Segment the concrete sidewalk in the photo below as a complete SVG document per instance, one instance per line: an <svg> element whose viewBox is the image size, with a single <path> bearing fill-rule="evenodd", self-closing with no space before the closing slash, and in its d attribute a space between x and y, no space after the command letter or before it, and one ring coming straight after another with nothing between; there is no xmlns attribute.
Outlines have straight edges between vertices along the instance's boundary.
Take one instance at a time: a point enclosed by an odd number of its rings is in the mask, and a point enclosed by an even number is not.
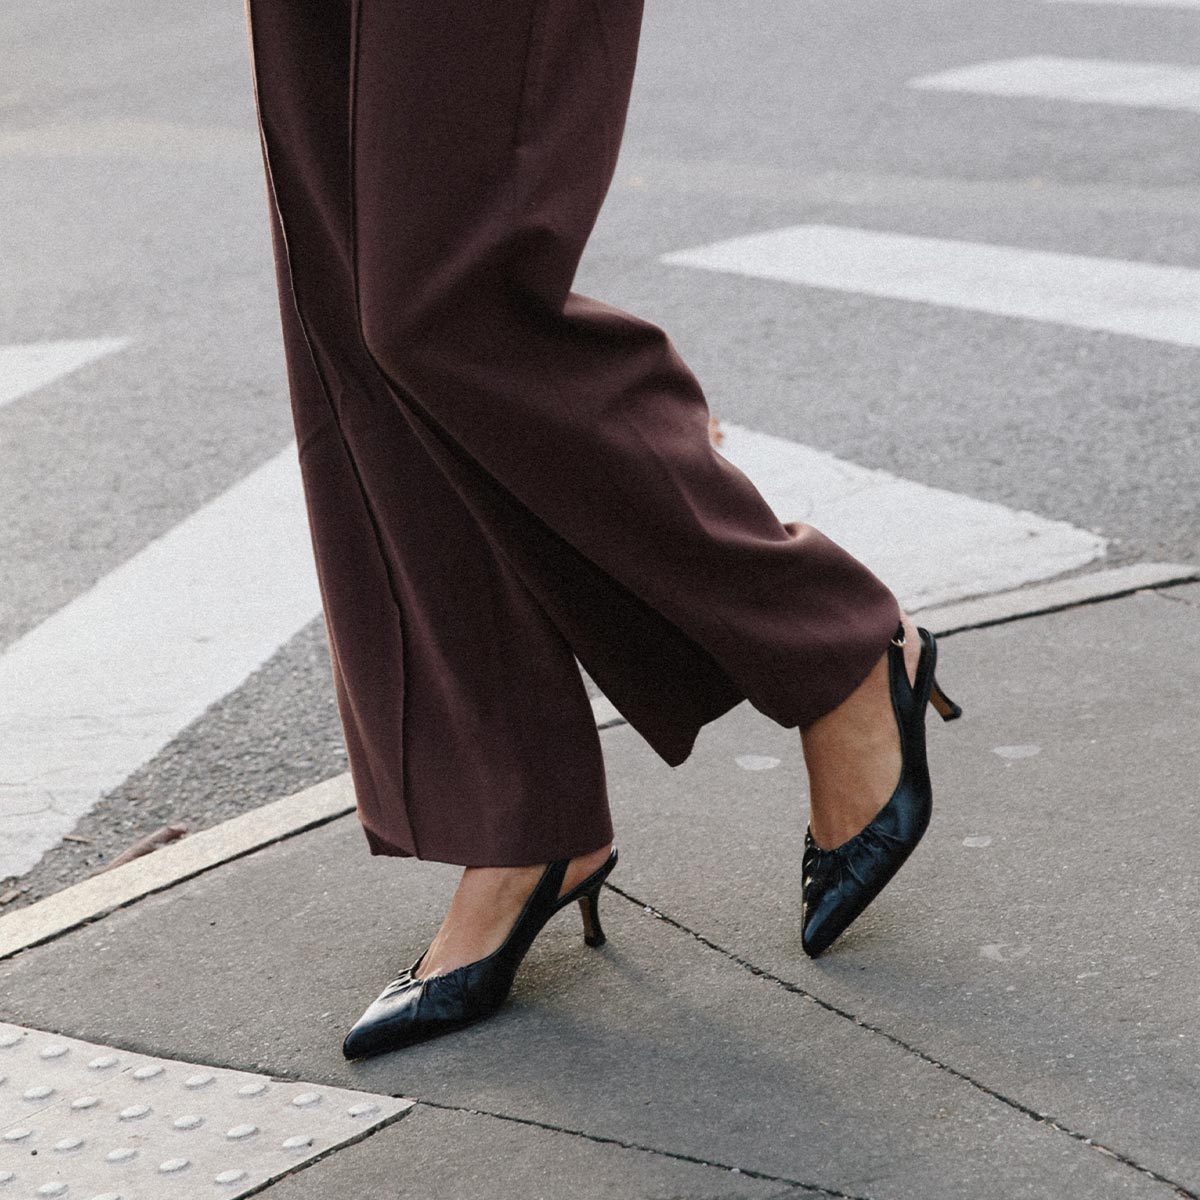
<svg viewBox="0 0 1200 1200"><path fill-rule="evenodd" d="M955 726L928 719L936 810L928 837L887 891L826 956L810 962L799 948L799 869L806 812L798 738L744 705L705 729L690 761L671 771L627 725L602 732L621 857L600 902L609 943L587 949L575 906L556 917L530 950L505 1010L469 1030L372 1060L346 1063L340 1037L397 967L409 963L435 929L459 874L448 865L369 858L355 817L347 815L204 873L0 962L0 1019L137 1053L310 1084L413 1099L417 1104L265 1188L273 1200L327 1197L778 1197L811 1194L887 1199L1200 1196L1200 966L1195 781L1200 775L1200 586L1190 584L957 634L941 640L941 681L967 712ZM0 1049L0 1198L101 1192L36 1190L70 1173L50 1147L35 1157L36 1119L12 1142ZM124 1199L244 1194L184 1168L125 1186ZM27 1034L32 1060L53 1039Z"/></svg>

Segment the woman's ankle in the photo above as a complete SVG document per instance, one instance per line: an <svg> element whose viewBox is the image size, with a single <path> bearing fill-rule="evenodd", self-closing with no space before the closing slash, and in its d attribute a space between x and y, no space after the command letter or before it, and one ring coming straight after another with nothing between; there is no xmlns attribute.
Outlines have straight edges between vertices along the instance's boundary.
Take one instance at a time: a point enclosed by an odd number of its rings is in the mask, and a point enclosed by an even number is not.
<svg viewBox="0 0 1200 1200"><path fill-rule="evenodd" d="M843 703L800 733L809 782L810 804L809 829L816 844L827 850L841 844L861 830L886 803L898 781L902 764L899 735L891 702L889 675L889 646L861 684ZM912 680L920 652L919 636L911 619L903 613L905 662Z"/></svg>
<svg viewBox="0 0 1200 1200"><path fill-rule="evenodd" d="M417 974L418 979L442 973L475 960L498 948L516 921L522 907L537 885L547 863L528 866L502 867L466 867L446 915ZM564 894L594 871L607 859L612 842L597 850L575 857L569 862L560 892Z"/></svg>
<svg viewBox="0 0 1200 1200"><path fill-rule="evenodd" d="M570 861L558 894L563 895L596 870L608 859L612 846L611 841L596 850L575 857Z"/></svg>

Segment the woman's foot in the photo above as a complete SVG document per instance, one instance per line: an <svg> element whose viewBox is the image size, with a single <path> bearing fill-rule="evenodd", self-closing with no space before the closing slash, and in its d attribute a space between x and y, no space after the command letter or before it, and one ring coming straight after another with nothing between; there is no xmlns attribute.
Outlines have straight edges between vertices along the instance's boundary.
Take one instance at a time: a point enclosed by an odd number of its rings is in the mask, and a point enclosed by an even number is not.
<svg viewBox="0 0 1200 1200"><path fill-rule="evenodd" d="M813 839L821 849L834 849L860 832L889 800L900 779L902 764L899 733L891 699L886 651L863 682L843 703L800 732L810 788L810 830ZM902 614L905 635L904 658L910 682L914 680L922 646L914 621Z"/></svg>
<svg viewBox="0 0 1200 1200"><path fill-rule="evenodd" d="M499 948L513 928L522 908L540 879L546 864L518 867L466 867L446 915L415 973L418 979L447 972L482 958ZM572 858L558 894L564 895L603 864L609 856L612 847L610 842L592 853Z"/></svg>

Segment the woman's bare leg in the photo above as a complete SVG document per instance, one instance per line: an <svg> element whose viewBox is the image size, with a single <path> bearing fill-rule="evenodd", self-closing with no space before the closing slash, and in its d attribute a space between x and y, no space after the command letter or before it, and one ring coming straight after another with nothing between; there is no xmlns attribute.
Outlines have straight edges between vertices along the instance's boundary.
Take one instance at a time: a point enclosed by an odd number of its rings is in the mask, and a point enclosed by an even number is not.
<svg viewBox="0 0 1200 1200"><path fill-rule="evenodd" d="M844 702L800 732L810 787L810 830L819 848L835 848L862 830L890 798L902 771L899 734L891 702L886 651L863 683ZM920 642L914 622L904 613L905 642L904 655L910 681L914 680L920 653Z"/></svg>

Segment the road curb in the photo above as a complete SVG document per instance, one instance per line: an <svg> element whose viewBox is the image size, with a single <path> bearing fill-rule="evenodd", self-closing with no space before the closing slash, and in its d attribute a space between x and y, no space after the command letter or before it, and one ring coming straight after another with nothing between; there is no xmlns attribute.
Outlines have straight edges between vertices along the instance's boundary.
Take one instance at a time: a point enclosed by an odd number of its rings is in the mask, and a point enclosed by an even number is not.
<svg viewBox="0 0 1200 1200"><path fill-rule="evenodd" d="M0 918L0 961L103 916L145 896L167 888L221 864L243 856L285 838L326 823L354 810L354 799L348 774L343 774L179 840L131 862L93 876Z"/></svg>
<svg viewBox="0 0 1200 1200"><path fill-rule="evenodd" d="M1158 589L1200 581L1200 567L1170 563L1144 563L1108 569L920 611L911 615L937 636L945 636L1007 622L1049 614L1079 605L1118 599L1142 590Z"/></svg>

